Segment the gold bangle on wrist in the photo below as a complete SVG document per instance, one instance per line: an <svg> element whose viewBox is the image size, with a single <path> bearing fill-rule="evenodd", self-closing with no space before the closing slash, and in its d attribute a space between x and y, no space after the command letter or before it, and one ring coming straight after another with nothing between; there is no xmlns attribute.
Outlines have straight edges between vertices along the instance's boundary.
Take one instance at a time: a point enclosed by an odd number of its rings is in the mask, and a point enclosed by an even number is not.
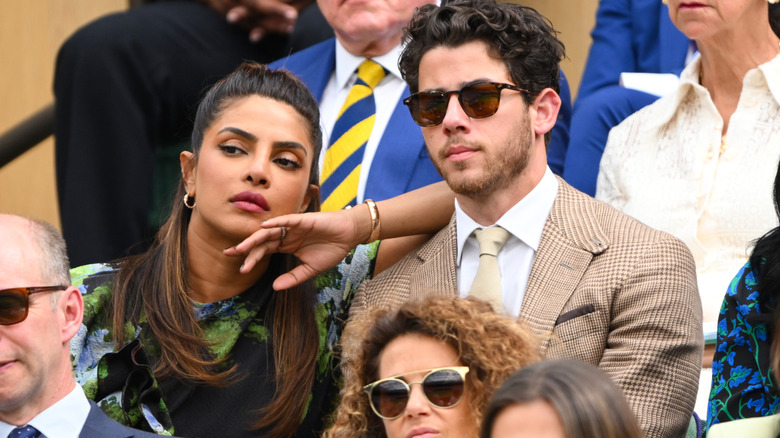
<svg viewBox="0 0 780 438"><path fill-rule="evenodd" d="M371 218L371 232L368 238L363 244L369 244L379 239L381 228L381 224L378 209L376 203L370 199L366 199L364 202L368 207Z"/></svg>

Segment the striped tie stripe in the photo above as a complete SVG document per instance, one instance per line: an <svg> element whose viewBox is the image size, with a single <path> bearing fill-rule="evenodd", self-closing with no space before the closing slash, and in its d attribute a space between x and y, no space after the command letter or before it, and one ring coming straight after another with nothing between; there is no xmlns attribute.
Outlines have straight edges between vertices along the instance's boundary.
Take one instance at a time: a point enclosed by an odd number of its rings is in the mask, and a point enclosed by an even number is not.
<svg viewBox="0 0 780 438"><path fill-rule="evenodd" d="M321 192L324 200L321 210L337 210L356 203L357 188L364 151L375 121L375 103L372 90L385 77L385 70L373 60L366 60L358 67L358 77L340 111L332 133L330 145L326 152L321 182Z"/></svg>

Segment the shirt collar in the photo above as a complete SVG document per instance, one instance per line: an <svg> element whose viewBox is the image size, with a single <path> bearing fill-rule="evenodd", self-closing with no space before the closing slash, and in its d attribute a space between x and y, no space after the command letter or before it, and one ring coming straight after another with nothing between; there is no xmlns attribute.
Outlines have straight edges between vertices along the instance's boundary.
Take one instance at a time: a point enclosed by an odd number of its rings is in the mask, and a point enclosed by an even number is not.
<svg viewBox="0 0 780 438"><path fill-rule="evenodd" d="M352 85L350 81L354 76L356 70L366 58L361 56L357 56L350 53L342 46L340 42L336 38L336 80L339 90ZM390 73L400 79L402 79L398 66L398 62L401 51L401 45L396 45L387 53L383 55L371 58L383 67Z"/></svg>
<svg viewBox="0 0 780 438"><path fill-rule="evenodd" d="M80 385L76 384L73 390L64 397L29 421L27 424L36 428L43 435L49 437L78 438L88 416L91 407ZM5 437L17 426L8 424L0 421L0 437Z"/></svg>
<svg viewBox="0 0 780 438"><path fill-rule="evenodd" d="M504 228L513 236L527 245L534 251L538 250L544 226L557 194L559 183L548 166L542 179L523 199L503 214L495 224ZM456 199L455 204L457 240L457 262L460 266L463 248L467 240L475 230L482 227L462 210Z"/></svg>
<svg viewBox="0 0 780 438"><path fill-rule="evenodd" d="M669 99L666 105L662 106L663 110L659 114L659 116L647 121L645 129L654 130L668 123L674 116L677 112L679 107L689 92L693 92L704 95L709 96L709 91L699 83L699 77L701 65L701 56L698 52L691 62L681 73L679 86L676 92L659 100L659 102ZM763 75L764 80L773 96L776 101L780 103L780 55L777 55L775 58L748 71L743 79L743 83L750 80L757 75Z"/></svg>

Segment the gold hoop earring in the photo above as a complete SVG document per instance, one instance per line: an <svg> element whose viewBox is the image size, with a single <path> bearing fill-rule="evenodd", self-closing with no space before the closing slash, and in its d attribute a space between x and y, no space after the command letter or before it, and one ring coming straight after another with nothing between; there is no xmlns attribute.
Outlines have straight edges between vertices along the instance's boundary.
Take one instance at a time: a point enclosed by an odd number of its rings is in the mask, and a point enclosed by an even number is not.
<svg viewBox="0 0 780 438"><path fill-rule="evenodd" d="M194 208L196 204L196 200L194 196L190 197L188 193L184 195L183 200L184 204L188 209L192 209ZM189 203L190 199L193 202Z"/></svg>

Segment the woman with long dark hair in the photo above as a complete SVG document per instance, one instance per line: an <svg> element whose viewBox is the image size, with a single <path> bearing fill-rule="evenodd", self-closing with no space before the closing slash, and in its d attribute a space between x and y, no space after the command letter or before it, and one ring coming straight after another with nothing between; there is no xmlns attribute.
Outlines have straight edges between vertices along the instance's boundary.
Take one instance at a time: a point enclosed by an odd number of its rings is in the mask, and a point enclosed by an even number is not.
<svg viewBox="0 0 780 438"><path fill-rule="evenodd" d="M317 103L303 84L286 72L270 70L258 64L246 63L210 89L198 107L190 151L181 153L182 177L171 216L160 231L153 247L146 253L112 264L84 266L73 270L74 281L85 295L85 324L71 347L78 381L111 417L127 424L165 434L208 437L227 436L311 437L323 429L323 418L335 405L336 359L333 355L355 288L376 269L401 257L419 238L379 246L375 243L358 247L334 270L324 272L313 280L282 281L285 290L277 292L271 287L275 278L295 268L309 268L306 278L343 258L356 244L396 235L432 231L446 224L452 211L452 199L443 184L400 202L405 220L393 227L394 209L379 208L371 200L348 211L329 213L352 225L350 233L318 240L308 246L298 231L281 228L261 228L261 222L286 214L318 211L318 160L322 144ZM380 227L378 211L387 227Z"/></svg>

